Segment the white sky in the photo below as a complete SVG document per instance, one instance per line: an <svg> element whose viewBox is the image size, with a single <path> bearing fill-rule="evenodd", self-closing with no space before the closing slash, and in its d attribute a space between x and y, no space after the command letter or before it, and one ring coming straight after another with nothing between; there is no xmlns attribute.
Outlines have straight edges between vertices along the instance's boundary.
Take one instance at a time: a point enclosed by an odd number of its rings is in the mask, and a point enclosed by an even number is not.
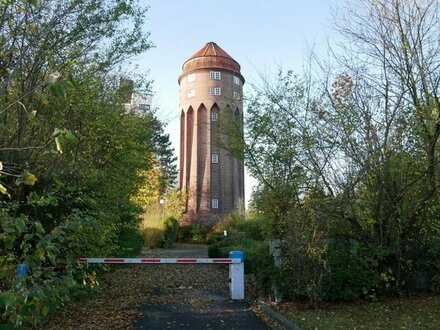
<svg viewBox="0 0 440 330"><path fill-rule="evenodd" d="M241 72L247 82L244 87L245 95L250 83L258 81L258 74L275 72L277 68L292 69L297 72L301 71L305 56L311 47L325 49L326 35L330 35L329 29L332 9L341 1L334 0L197 0L140 0L141 5L149 5L150 9L146 18L145 30L151 32L150 40L157 46L132 61L138 65L140 71L150 70L150 78L154 80L153 88L154 92L153 105L159 107L158 117L167 123L166 131L170 137L177 156L179 151L179 87L177 81L183 63L208 42L214 41L241 65ZM247 201L250 195L254 181L247 176L245 185Z"/></svg>

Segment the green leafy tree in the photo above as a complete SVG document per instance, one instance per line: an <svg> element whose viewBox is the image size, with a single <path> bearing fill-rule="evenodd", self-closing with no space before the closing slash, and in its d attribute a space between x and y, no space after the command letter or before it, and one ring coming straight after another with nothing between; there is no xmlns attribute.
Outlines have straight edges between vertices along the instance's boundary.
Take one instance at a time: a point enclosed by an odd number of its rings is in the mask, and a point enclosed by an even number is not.
<svg viewBox="0 0 440 330"><path fill-rule="evenodd" d="M141 210L132 200L143 184L142 172L152 170L159 162L165 169L167 161L172 161L171 150L163 133L163 125L151 114L139 115L126 111L115 67L131 56L147 50L152 46L143 30L146 10L138 6L136 1L113 0L11 1L0 2L0 194L0 275L0 323L28 326L35 326L57 307L80 290L96 286L96 274L78 266L77 259L82 256L136 253L136 248L140 248L139 217ZM31 268L32 275L20 280L10 275L16 264L23 262ZM174 164L169 165L163 186L172 182ZM149 82L144 80L143 89L149 89ZM25 286L26 290L16 289Z"/></svg>
<svg viewBox="0 0 440 330"><path fill-rule="evenodd" d="M252 200L254 207L277 225L275 235L285 240L287 257L297 255L307 256L300 251L319 251L308 256L311 263L305 270L315 269L304 283L312 279L315 300L320 290L320 275L326 276L324 283L330 283L332 274L344 273L339 258L342 254L357 269L371 280L364 291L357 287L348 288L342 296L371 295L370 289L392 292L400 287L407 275L416 270L432 272L439 271L430 266L433 257L427 251L436 250L432 239L438 234L438 90L438 49L439 5L437 1L366 0L349 7L336 20L336 29L345 40L342 48L332 50L334 55L332 67L317 61L320 76L308 74L301 79L289 74L278 74L274 81L265 80L255 87L248 103L248 115L245 121L246 137L240 148L245 150L244 158L251 172L260 182ZM360 244L360 263L350 257L353 253L333 254L331 242L338 239ZM328 244L329 254L326 260L326 249L322 245ZM338 278L349 279L345 274ZM327 263L328 269L320 268Z"/></svg>

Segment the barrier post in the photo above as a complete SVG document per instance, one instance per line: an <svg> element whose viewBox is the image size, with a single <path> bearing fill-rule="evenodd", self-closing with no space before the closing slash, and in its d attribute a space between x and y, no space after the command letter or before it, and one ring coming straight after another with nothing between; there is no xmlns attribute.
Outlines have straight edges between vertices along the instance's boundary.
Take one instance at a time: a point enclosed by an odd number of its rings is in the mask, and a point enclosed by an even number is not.
<svg viewBox="0 0 440 330"><path fill-rule="evenodd" d="M231 299L235 300L239 300L244 299L244 255L243 251L229 251L229 258L234 259L240 259L241 263L237 264L231 263L229 266L230 292Z"/></svg>

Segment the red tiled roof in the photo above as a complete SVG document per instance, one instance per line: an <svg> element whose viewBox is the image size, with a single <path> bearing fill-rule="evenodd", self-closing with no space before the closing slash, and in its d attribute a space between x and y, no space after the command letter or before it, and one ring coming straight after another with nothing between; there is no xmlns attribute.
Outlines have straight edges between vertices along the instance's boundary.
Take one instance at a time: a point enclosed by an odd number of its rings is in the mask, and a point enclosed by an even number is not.
<svg viewBox="0 0 440 330"><path fill-rule="evenodd" d="M182 75L190 71L206 68L213 68L222 69L234 72L241 76L240 71L240 67L239 63L235 60L214 42L208 42L207 44L193 55L183 64L182 69Z"/></svg>
<svg viewBox="0 0 440 330"><path fill-rule="evenodd" d="M207 44L192 56L188 59L188 61L195 58L200 57L212 56L225 57L230 59L234 61L232 57L228 54L215 43L213 42L208 42Z"/></svg>

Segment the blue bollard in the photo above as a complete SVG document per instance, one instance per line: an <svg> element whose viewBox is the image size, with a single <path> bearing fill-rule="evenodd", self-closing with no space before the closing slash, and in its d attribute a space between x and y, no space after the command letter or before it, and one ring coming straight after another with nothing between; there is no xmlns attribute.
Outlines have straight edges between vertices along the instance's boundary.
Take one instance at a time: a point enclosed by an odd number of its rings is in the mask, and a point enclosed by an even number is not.
<svg viewBox="0 0 440 330"><path fill-rule="evenodd" d="M24 277L28 275L29 269L27 265L23 263L21 264L17 264L16 267L16 276L19 277Z"/></svg>

